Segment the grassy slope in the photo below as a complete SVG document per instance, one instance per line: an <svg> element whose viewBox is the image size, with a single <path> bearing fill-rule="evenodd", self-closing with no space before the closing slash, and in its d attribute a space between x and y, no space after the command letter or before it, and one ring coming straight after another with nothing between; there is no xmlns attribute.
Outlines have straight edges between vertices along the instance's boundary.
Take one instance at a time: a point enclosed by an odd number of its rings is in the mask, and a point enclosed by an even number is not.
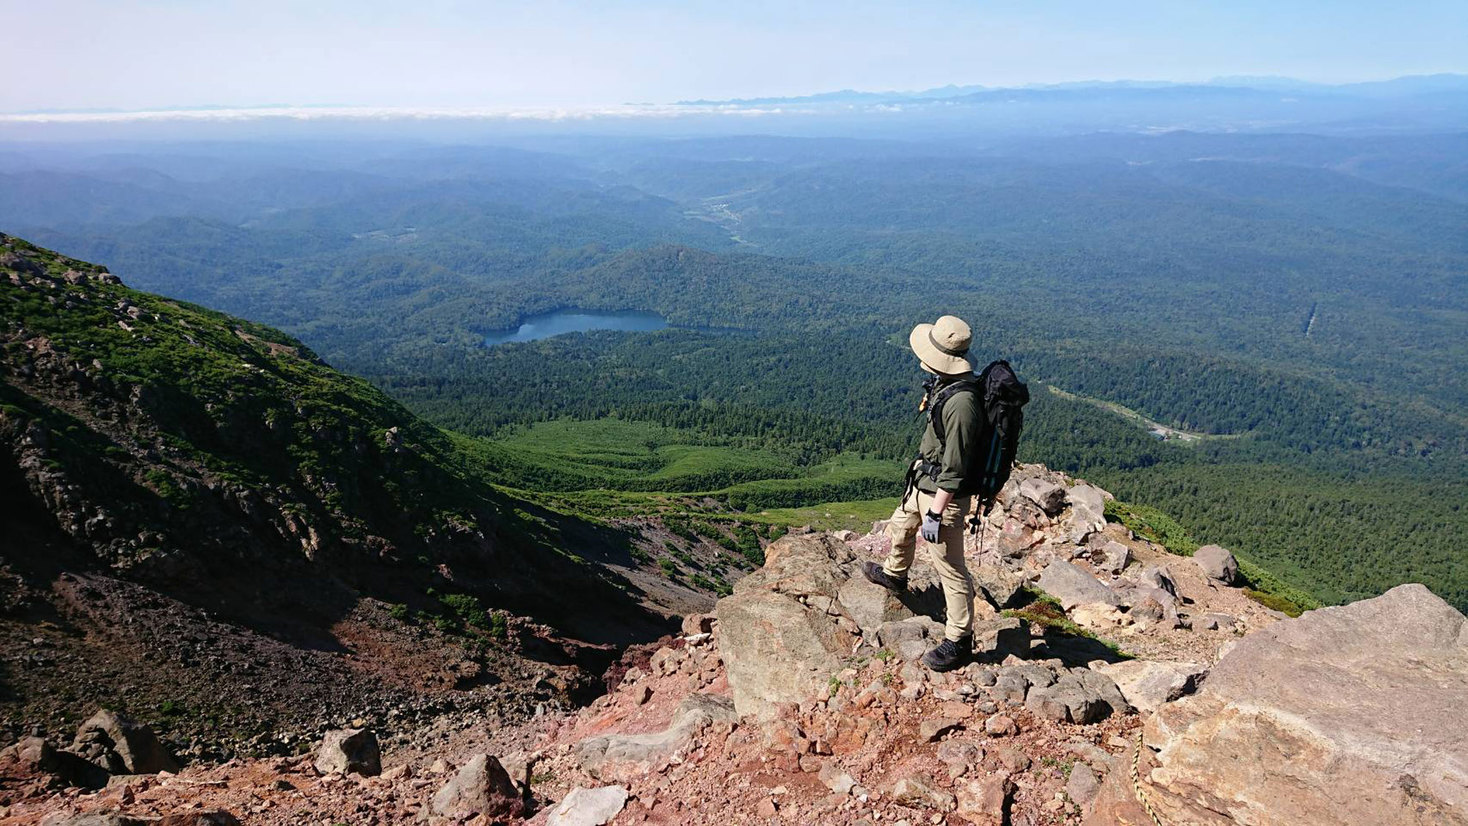
<svg viewBox="0 0 1468 826"><path fill-rule="evenodd" d="M493 441L456 436L457 443L476 455L487 473L505 487L546 493L607 492L606 501L632 503L651 500L634 494L674 494L686 497L716 497L741 510L798 506L815 500L830 501L890 493L898 484L902 468L897 462L842 456L802 468L776 449L752 449L725 444L719 439L646 422L605 418L590 421L556 420L514 428Z"/></svg>
<svg viewBox="0 0 1468 826"><path fill-rule="evenodd" d="M1468 596L1456 588L1453 558L1394 553L1391 548L1363 543L1364 536L1397 536L1401 544L1454 518L1468 494L1468 487L1434 482L1404 478L1339 479L1305 469L1251 465L1161 465L1123 472L1099 471L1095 479L1126 498L1161 507L1135 506L1143 524L1170 526L1160 540L1179 553L1190 553L1203 540L1234 548L1256 590L1282 599L1286 608L1361 599L1379 592L1372 584L1384 574L1398 581L1427 581L1447 599L1460 605ZM455 436L480 461L496 467L501 483L556 498L568 512L620 515L699 513L709 497L735 509L743 522L862 531L891 512L900 466L891 460L865 460L845 455L808 467L798 467L776 449L753 450L722 445L702 434L648 423L607 418L590 421L559 420L515 428L495 442ZM1393 501L1430 497L1439 513L1426 523L1395 524ZM1305 534L1343 550L1329 558L1295 552ZM1270 510L1278 517L1262 523L1237 518L1243 505L1251 512ZM709 482L752 473L759 478L730 484Z"/></svg>

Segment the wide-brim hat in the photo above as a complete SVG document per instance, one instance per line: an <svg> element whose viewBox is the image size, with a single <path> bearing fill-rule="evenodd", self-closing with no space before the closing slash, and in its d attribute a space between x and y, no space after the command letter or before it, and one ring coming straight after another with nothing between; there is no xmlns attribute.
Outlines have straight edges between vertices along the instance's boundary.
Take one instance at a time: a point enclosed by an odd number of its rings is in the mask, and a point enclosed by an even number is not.
<svg viewBox="0 0 1468 826"><path fill-rule="evenodd" d="M973 372L973 365L967 357L973 334L968 324L954 316L942 316L933 324L918 324L912 331L909 337L910 347L924 365L936 372L947 375L956 375Z"/></svg>

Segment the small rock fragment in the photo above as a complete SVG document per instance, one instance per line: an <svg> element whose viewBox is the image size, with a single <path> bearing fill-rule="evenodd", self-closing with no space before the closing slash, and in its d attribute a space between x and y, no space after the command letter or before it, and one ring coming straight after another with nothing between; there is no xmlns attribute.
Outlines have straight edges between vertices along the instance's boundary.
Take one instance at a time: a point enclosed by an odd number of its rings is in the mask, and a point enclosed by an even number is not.
<svg viewBox="0 0 1468 826"><path fill-rule="evenodd" d="M1015 721L1007 715L1001 714L996 714L989 717L985 722L985 732L993 737L1011 736L1017 734L1019 730Z"/></svg>
<svg viewBox="0 0 1468 826"><path fill-rule="evenodd" d="M594 789L575 788L550 811L546 822L548 826L604 826L623 810L628 798L627 788L613 785Z"/></svg>

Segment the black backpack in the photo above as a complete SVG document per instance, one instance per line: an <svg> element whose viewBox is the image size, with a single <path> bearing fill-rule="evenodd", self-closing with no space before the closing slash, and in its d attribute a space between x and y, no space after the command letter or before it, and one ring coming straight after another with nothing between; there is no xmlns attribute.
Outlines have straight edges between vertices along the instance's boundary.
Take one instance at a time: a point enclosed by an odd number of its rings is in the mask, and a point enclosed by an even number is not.
<svg viewBox="0 0 1468 826"><path fill-rule="evenodd" d="M941 388L931 402L929 409L930 422L941 443L947 438L941 416L944 403L957 392L972 392L977 396L982 414L980 435L975 448L977 452L969 458L972 476L966 478L957 496L977 496L985 507L992 502L1009 478L1015 460L1017 445L1023 425L1023 407L1030 399L1027 386L1020 382L1007 361L999 360L991 363L975 378L956 381ZM938 469L925 469L933 476Z"/></svg>

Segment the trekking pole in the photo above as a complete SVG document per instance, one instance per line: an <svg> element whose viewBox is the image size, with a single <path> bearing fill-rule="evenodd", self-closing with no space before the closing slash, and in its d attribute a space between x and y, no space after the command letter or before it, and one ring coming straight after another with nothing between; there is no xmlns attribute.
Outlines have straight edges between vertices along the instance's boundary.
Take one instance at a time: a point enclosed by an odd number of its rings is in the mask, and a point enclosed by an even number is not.
<svg viewBox="0 0 1468 826"><path fill-rule="evenodd" d="M982 558L984 551L984 544L987 525L987 517L981 513L980 518L980 540L978 549L979 555Z"/></svg>

